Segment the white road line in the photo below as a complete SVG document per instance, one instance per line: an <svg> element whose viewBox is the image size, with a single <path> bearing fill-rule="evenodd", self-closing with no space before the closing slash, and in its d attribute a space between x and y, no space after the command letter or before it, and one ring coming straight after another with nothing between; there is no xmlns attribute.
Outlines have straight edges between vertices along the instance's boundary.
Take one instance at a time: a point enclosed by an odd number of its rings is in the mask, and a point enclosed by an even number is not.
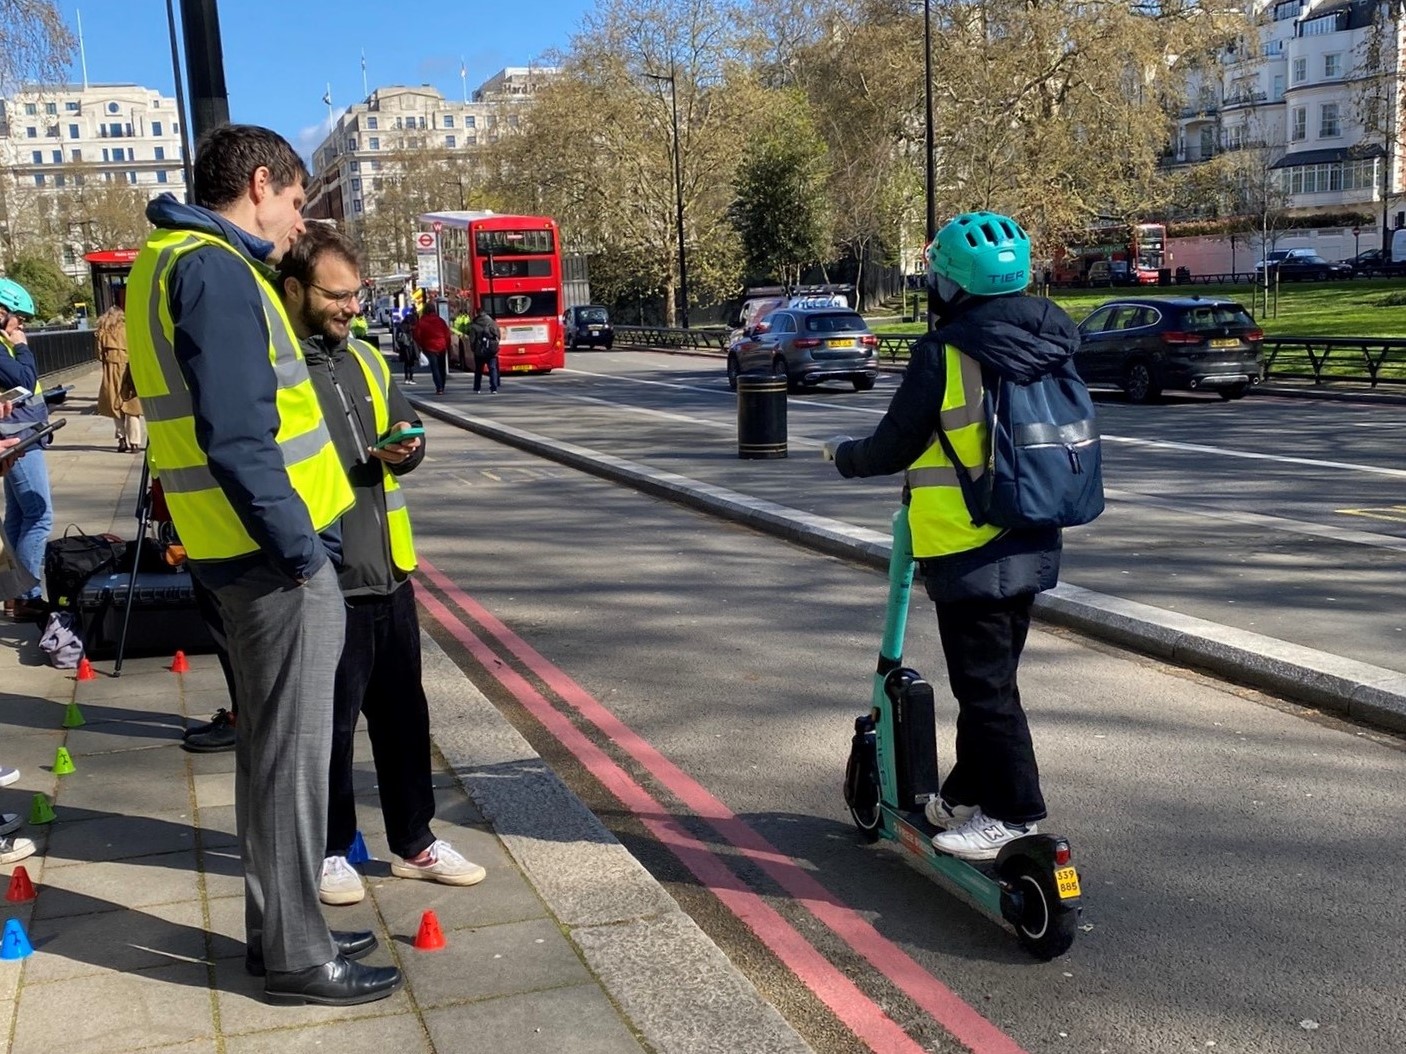
<svg viewBox="0 0 1406 1054"><path fill-rule="evenodd" d="M1166 440L1158 440L1104 433L1102 438L1111 443L1181 452L1343 470L1406 479L1406 469L1402 469L1238 450ZM709 387L689 385L573 370L565 372L623 382L722 395L732 398L732 393ZM882 417L886 410L816 401L792 396L788 401L788 406L814 407ZM714 427L714 423L694 418L679 418Z"/></svg>

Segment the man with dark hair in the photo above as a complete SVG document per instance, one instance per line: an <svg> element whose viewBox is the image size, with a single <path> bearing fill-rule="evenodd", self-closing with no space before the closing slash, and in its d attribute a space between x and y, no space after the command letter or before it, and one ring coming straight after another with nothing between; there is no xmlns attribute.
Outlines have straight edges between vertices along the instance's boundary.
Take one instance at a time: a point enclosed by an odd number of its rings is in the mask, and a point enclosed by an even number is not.
<svg viewBox="0 0 1406 1054"><path fill-rule="evenodd" d="M280 291L303 350L331 434L357 499L340 521L343 559L337 576L347 603L346 643L337 672L329 786L328 834L319 890L324 904L355 904L364 898L363 880L347 861L357 828L353 781L354 735L360 714L366 715L387 839L397 859L390 864L393 875L459 886L476 885L487 873L430 832L436 804L431 780L429 712L421 680L420 630L410 575L416 566L410 516L396 477L414 470L425 454L420 438L387 443L387 437L420 423L377 349L348 335L358 310L359 266L355 246L333 229L314 225L279 265Z"/></svg>
<svg viewBox="0 0 1406 1054"><path fill-rule="evenodd" d="M148 457L196 578L211 593L225 632L238 706L235 789L236 820L245 875L246 969L265 979L265 998L276 1005L354 1005L383 998L403 985L398 969L366 967L354 962L375 948L373 933L330 933L320 911L317 883L326 833L326 767L330 750L334 683L346 621L334 565L341 548L335 527L355 499L322 414L297 338L273 284L273 267L301 236L306 170L288 142L268 129L227 124L202 137L195 162L197 205L183 205L168 193L152 201L146 213L156 227L134 263L126 294L131 373L149 420Z"/></svg>

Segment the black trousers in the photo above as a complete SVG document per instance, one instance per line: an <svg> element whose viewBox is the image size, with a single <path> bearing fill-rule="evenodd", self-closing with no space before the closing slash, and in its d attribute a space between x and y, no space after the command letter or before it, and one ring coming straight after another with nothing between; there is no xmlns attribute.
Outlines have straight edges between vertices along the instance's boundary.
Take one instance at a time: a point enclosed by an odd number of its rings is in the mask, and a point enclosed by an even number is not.
<svg viewBox="0 0 1406 1054"><path fill-rule="evenodd" d="M947 664L950 687L959 704L955 761L940 791L951 804L979 805L989 817L1013 823L1033 822L1047 816L1032 742L1017 683L1018 664L1028 633L1033 595L998 600L964 601L936 605L939 631Z"/></svg>
<svg viewBox="0 0 1406 1054"><path fill-rule="evenodd" d="M425 352L432 379L436 392L444 391L446 385L447 363L447 353Z"/></svg>
<svg viewBox="0 0 1406 1054"><path fill-rule="evenodd" d="M497 354L488 359L475 354L474 359L474 391L477 392L481 390L482 377L486 368L489 377L490 391L496 391L500 383L499 363Z"/></svg>
<svg viewBox="0 0 1406 1054"><path fill-rule="evenodd" d="M412 584L407 581L390 596L348 598L346 639L336 676L331 760L329 770L329 799L326 855L345 855L353 843L357 827L353 781L354 735L360 715L366 717L388 842L392 852L403 858L415 857L435 841L429 826L436 809L431 779L428 703L421 682L420 631Z"/></svg>

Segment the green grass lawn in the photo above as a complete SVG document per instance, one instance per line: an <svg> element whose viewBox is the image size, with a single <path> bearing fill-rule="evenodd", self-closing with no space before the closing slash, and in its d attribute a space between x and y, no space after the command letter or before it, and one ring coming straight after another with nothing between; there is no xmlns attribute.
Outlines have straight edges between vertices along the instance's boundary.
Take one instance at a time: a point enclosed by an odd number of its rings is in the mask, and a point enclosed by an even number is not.
<svg viewBox="0 0 1406 1054"><path fill-rule="evenodd" d="M1356 279L1348 281L1317 283L1286 282L1280 286L1276 313L1272 291L1269 315L1261 320L1267 336L1325 336L1406 338L1406 284L1398 279ZM1237 300L1250 310L1252 290L1249 285L1199 285L1168 288L1150 287L1144 290L1060 290L1052 297L1078 322L1107 300L1126 295L1171 296L1196 295ZM876 331L884 334L917 333L926 329L923 323L894 323L876 327ZM1390 303L1393 293L1402 303Z"/></svg>

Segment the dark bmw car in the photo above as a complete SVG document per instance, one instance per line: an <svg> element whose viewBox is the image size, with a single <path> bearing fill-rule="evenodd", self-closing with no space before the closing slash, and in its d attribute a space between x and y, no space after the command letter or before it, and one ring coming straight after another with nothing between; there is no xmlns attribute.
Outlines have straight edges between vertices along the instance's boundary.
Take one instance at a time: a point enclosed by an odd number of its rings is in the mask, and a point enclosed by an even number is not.
<svg viewBox="0 0 1406 1054"><path fill-rule="evenodd" d="M1241 398L1263 378L1262 330L1243 307L1235 301L1192 296L1179 298L1131 298L1112 301L1099 306L1079 326L1081 345L1075 360L1080 375L1089 385L1121 387L1133 403L1155 402L1165 389L1214 390L1225 400Z"/></svg>
<svg viewBox="0 0 1406 1054"><path fill-rule="evenodd" d="M1350 264L1329 261L1319 255L1294 255L1278 261L1271 261L1269 265L1271 275L1277 274L1280 281L1299 280L1321 281L1349 279L1356 273Z"/></svg>
<svg viewBox="0 0 1406 1054"><path fill-rule="evenodd" d="M568 350L574 351L581 347L602 347L608 350L612 347L614 334L607 307L598 305L584 305L569 308L564 316L565 340Z"/></svg>

